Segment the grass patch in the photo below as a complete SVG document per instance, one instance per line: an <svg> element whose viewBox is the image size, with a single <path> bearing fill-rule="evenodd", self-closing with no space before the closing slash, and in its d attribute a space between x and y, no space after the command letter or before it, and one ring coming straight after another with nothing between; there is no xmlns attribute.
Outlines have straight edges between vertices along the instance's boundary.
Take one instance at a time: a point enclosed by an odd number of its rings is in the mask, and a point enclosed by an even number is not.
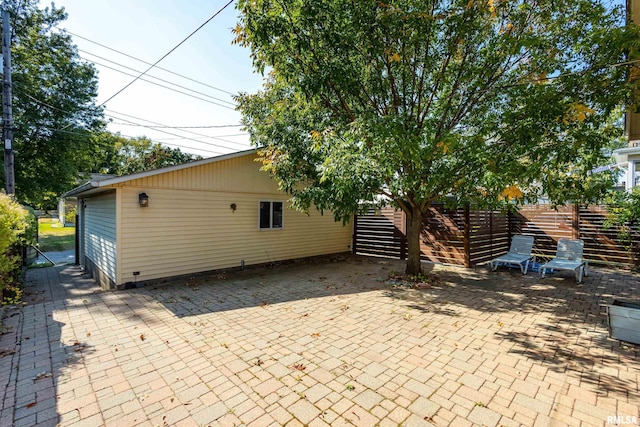
<svg viewBox="0 0 640 427"><path fill-rule="evenodd" d="M75 227L63 227L57 219L47 218L40 218L38 222L39 230L39 249L44 252L51 251L62 251L75 249Z"/></svg>
<svg viewBox="0 0 640 427"><path fill-rule="evenodd" d="M48 262L40 263L33 263L28 265L28 268L31 269L46 268L54 266L54 264L50 262L46 261Z"/></svg>

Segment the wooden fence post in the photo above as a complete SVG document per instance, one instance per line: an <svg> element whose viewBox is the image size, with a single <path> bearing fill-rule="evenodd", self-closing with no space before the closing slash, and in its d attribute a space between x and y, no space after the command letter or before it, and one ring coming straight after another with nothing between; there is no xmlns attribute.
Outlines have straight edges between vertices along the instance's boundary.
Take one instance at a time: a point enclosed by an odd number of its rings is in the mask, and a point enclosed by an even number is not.
<svg viewBox="0 0 640 427"><path fill-rule="evenodd" d="M352 253L355 255L357 252L357 243L358 223L357 219L358 217L358 212L354 213L354 219L352 243Z"/></svg>
<svg viewBox="0 0 640 427"><path fill-rule="evenodd" d="M580 205L578 204L574 204L573 206L572 219L572 239L579 239L580 237Z"/></svg>
<svg viewBox="0 0 640 427"><path fill-rule="evenodd" d="M465 204L464 208L463 225L463 235L464 257L464 264L466 268L471 268L470 239L470 209L469 204Z"/></svg>

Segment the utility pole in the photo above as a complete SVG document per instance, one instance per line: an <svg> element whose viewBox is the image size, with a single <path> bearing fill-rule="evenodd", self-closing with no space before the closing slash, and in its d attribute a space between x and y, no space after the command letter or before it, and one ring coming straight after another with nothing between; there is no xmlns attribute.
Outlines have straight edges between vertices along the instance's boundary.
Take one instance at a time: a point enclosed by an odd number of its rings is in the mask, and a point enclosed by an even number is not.
<svg viewBox="0 0 640 427"><path fill-rule="evenodd" d="M15 195L14 153L13 150L13 128L12 105L11 55L10 51L11 43L11 32L9 18L9 11L2 9L2 46L3 68L3 88L2 105L3 127L4 155L5 183L5 190L8 195Z"/></svg>

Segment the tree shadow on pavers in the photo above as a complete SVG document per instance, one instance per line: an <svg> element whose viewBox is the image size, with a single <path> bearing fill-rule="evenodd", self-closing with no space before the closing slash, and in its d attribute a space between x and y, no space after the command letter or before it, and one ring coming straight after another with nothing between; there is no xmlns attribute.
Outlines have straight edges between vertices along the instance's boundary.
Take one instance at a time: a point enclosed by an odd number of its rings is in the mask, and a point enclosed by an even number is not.
<svg viewBox="0 0 640 427"><path fill-rule="evenodd" d="M126 291L104 291L89 274L85 273L79 266L59 266L29 271L30 276L25 293L25 300L31 303L64 300L65 308L71 312L86 310L90 310L96 314L115 315L120 318L124 318L151 325L158 322L158 318L154 314L154 310L162 311L162 307L156 307L152 304L153 300L149 298L140 300L129 296Z"/></svg>
<svg viewBox="0 0 640 427"><path fill-rule="evenodd" d="M540 345L540 338L527 332L501 331L495 335L516 344L509 353L522 355L528 359L536 361L548 369L559 374L572 373L574 377L579 377L582 384L587 384L610 397L628 399L638 394L634 386L628 379L621 378L603 366L613 367L621 364L621 359L637 360L639 348L609 339L604 334L592 334L592 339L590 345L580 344L578 339L552 340L543 346ZM570 326L557 325L552 333L569 337L576 337L582 332L576 332L574 327ZM610 349L614 351L593 351L594 348ZM540 325L540 329L545 329L547 325Z"/></svg>
<svg viewBox="0 0 640 427"><path fill-rule="evenodd" d="M420 312L456 318L476 327L475 322L485 321L486 335L513 344L506 354L520 355L557 373L569 373L580 378L580 384L588 384L600 392L623 397L629 392L638 393L632 381L612 373L608 368L620 365L640 368L640 346L625 343L609 338L608 334L605 304L611 304L615 298L637 298L640 293L640 280L629 271L593 268L582 284L576 284L573 272L561 272L542 279L536 274L523 276L518 270L492 272L482 268L472 269L430 265L426 270L438 279L428 287L419 289L388 287L385 293L388 297L404 303L406 308Z"/></svg>
<svg viewBox="0 0 640 427"><path fill-rule="evenodd" d="M79 339L64 342L62 331L66 323L54 320L54 306L51 302L26 304L22 309L21 327L11 368L13 377L11 386L7 389L7 393L13 393L13 407L11 423L5 425L56 425L67 410L58 407L61 384L79 379L76 366L83 365L85 357L93 353L94 349L90 344ZM78 417L82 408L78 407L71 416ZM67 403L75 401L67 396Z"/></svg>
<svg viewBox="0 0 640 427"><path fill-rule="evenodd" d="M196 275L190 277L127 291L132 294L150 296L179 318L253 307L261 307L294 301L335 296L336 308L344 304L339 299L347 295L382 289L390 271L403 263L400 261L347 255L345 256L305 260L275 265Z"/></svg>

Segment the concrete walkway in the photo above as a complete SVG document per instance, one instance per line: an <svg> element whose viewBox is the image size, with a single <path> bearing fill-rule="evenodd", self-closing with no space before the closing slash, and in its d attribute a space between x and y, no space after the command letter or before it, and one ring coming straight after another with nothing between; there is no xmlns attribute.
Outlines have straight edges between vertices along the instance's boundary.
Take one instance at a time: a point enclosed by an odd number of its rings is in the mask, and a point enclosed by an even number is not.
<svg viewBox="0 0 640 427"><path fill-rule="evenodd" d="M29 270L24 308L5 311L5 333L0 338L1 426L126 426L269 426L273 425L438 426L603 426L640 421L640 347L609 339L602 305L616 298L639 298L640 286L637 276L624 272L594 269L583 285L576 285L572 275L559 273L542 281L537 275L505 270L494 273L431 265L438 278L416 290L387 278L403 267L401 262L361 258L351 258L197 277L160 286L104 293L74 265Z"/></svg>
<svg viewBox="0 0 640 427"><path fill-rule="evenodd" d="M43 252L45 256L39 255L34 262L36 264L45 264L52 261L55 265L70 264L75 264L75 250L68 250L66 251Z"/></svg>

